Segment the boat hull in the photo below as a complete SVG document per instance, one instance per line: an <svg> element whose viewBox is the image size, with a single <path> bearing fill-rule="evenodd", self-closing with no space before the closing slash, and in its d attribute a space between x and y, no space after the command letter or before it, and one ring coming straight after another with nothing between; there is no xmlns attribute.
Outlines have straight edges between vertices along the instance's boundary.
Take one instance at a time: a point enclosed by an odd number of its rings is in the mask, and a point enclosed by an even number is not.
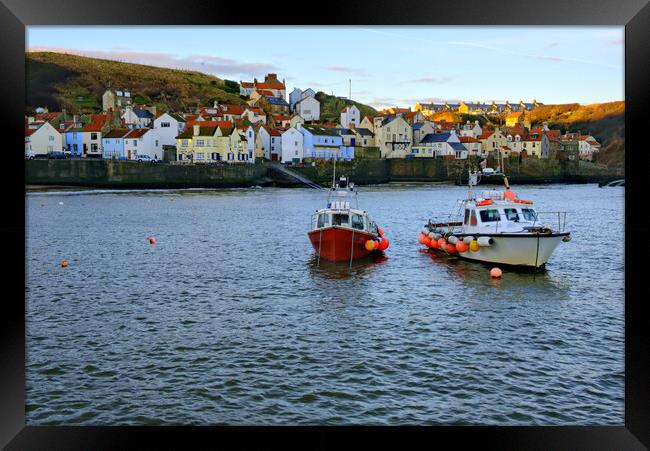
<svg viewBox="0 0 650 451"><path fill-rule="evenodd" d="M543 268L557 247L570 233L556 233L553 234L515 235L513 234L504 236L496 235L487 235L494 241L490 246L480 247L478 251L473 251L469 250L456 254L460 257L469 260L487 263L494 263L512 266L516 266L534 268Z"/></svg>
<svg viewBox="0 0 650 451"><path fill-rule="evenodd" d="M365 247L366 240L373 239L377 236L368 232L336 226L326 228L318 229L308 232L308 236L314 249L319 257L334 262L355 260L366 257L372 253L377 253L377 251L368 251Z"/></svg>

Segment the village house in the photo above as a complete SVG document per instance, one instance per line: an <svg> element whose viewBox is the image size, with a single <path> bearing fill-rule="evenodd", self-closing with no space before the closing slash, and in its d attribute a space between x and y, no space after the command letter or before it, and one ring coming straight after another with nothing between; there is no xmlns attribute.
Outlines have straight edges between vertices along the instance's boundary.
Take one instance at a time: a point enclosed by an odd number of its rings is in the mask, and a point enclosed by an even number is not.
<svg viewBox="0 0 650 451"><path fill-rule="evenodd" d="M494 131L488 130L484 130L482 134L477 138L481 143L481 154L486 155L508 145L508 141L506 137L498 127Z"/></svg>
<svg viewBox="0 0 650 451"><path fill-rule="evenodd" d="M281 162L285 163L293 162L292 163L302 162L304 155L303 143L304 139L303 135L299 130L294 127L290 127L282 133L281 140L282 157Z"/></svg>
<svg viewBox="0 0 650 451"><path fill-rule="evenodd" d="M380 158L404 158L411 153L411 149L413 137L413 130L400 114L397 115L384 117L377 126L375 134L375 144L380 150Z"/></svg>
<svg viewBox="0 0 650 451"><path fill-rule="evenodd" d="M256 99L249 102L249 106L259 107L266 112L272 115L289 115L289 105L282 97L261 96Z"/></svg>
<svg viewBox="0 0 650 451"><path fill-rule="evenodd" d="M88 123L82 128L82 138L83 154L82 156L90 158L102 158L102 135L110 130L110 119L109 115L91 115Z"/></svg>
<svg viewBox="0 0 650 451"><path fill-rule="evenodd" d="M270 96L285 98L286 96L286 86L284 80L280 82L277 77L276 73L270 73L265 76L264 82L259 82L256 78L252 83L240 81L240 95L247 96L253 96L255 91L268 91Z"/></svg>
<svg viewBox="0 0 650 451"><path fill-rule="evenodd" d="M266 125L259 128L256 143L257 154L268 160L275 161L280 160L282 153L282 144L281 133L276 129Z"/></svg>
<svg viewBox="0 0 650 451"><path fill-rule="evenodd" d="M73 121L73 125L66 130L64 139L65 145L65 150L69 151L71 156L77 157L81 157L86 154L87 148L84 148L83 130L83 126L80 120L77 119Z"/></svg>
<svg viewBox="0 0 650 451"><path fill-rule="evenodd" d="M132 103L131 94L129 90L117 90L107 89L102 96L102 106L103 112L107 112L110 110L116 111L121 109Z"/></svg>
<svg viewBox="0 0 650 451"><path fill-rule="evenodd" d="M176 137L185 130L186 123L186 119L175 113L166 112L154 119L153 123L153 127L159 135L162 146L176 146Z"/></svg>
<svg viewBox="0 0 650 451"><path fill-rule="evenodd" d="M125 145L124 141L126 136L131 130L127 128L116 128L103 135L102 140L102 157L105 159L127 159L127 156L125 152Z"/></svg>
<svg viewBox="0 0 650 451"><path fill-rule="evenodd" d="M511 127L506 129L505 134L506 138L508 142L507 146L513 154L520 154L524 149L524 142L527 136L527 131L524 127L519 125L520 126Z"/></svg>
<svg viewBox="0 0 650 451"><path fill-rule="evenodd" d="M219 128L217 125L204 125L194 124L188 125L184 131L176 137L176 147L177 161L189 163L195 162L200 163L206 162L206 154L213 156L216 152L216 134Z"/></svg>
<svg viewBox="0 0 650 451"><path fill-rule="evenodd" d="M240 95L243 96L250 96L254 88L255 88L255 84L252 82L248 82L240 81Z"/></svg>
<svg viewBox="0 0 650 451"><path fill-rule="evenodd" d="M25 130L25 157L34 157L38 155L46 155L52 152L58 152L63 150L63 140L59 131L48 122L30 123Z"/></svg>
<svg viewBox="0 0 650 451"><path fill-rule="evenodd" d="M460 141L467 150L469 156L485 156L488 154L482 154L481 141L474 137L470 136L459 136Z"/></svg>
<svg viewBox="0 0 650 451"><path fill-rule="evenodd" d="M376 132L375 122L375 118L371 116L364 116L364 117L359 124L359 128L364 128L369 130L375 134Z"/></svg>
<svg viewBox="0 0 650 451"><path fill-rule="evenodd" d="M462 127L460 131L460 136L467 136L471 137L476 138L481 135L483 131L479 124L479 120L475 120L473 124L468 121Z"/></svg>
<svg viewBox="0 0 650 451"><path fill-rule="evenodd" d="M241 136L234 127L223 127L219 126L215 134L215 152L206 153L205 160L210 162L223 161L230 163L240 163L249 161L249 153L246 138ZM198 161L199 155L196 155L195 161Z"/></svg>
<svg viewBox="0 0 650 451"><path fill-rule="evenodd" d="M523 142L523 151L525 151L527 156L532 157L548 159L550 152L550 142L548 137L545 133L541 132L537 132L533 133L531 131L525 138Z"/></svg>
<svg viewBox="0 0 650 451"><path fill-rule="evenodd" d="M314 97L310 96L306 96L297 102L296 102L294 111L300 115L305 121L316 121L320 120L320 103Z"/></svg>
<svg viewBox="0 0 650 451"><path fill-rule="evenodd" d="M138 127L149 127L152 123L154 118L154 114L150 111L146 109L134 109L130 106L127 106L124 112L121 117L124 124L128 125L132 125Z"/></svg>
<svg viewBox="0 0 650 451"><path fill-rule="evenodd" d="M154 160L163 160L163 152L160 137L155 130L146 128L131 129L128 134L124 135L124 151L127 160L138 160L140 156L147 156Z"/></svg>
<svg viewBox="0 0 650 451"><path fill-rule="evenodd" d="M343 128L353 128L359 125L361 121L360 118L360 110L354 105L346 106L341 110L340 115L340 123Z"/></svg>
<svg viewBox="0 0 650 451"><path fill-rule="evenodd" d="M306 123L303 117L296 113L295 112L291 117L290 121L289 122L289 127L299 128L299 125Z"/></svg>
<svg viewBox="0 0 650 451"><path fill-rule="evenodd" d="M316 93L313 89L309 88L303 91L299 88L295 88L289 95L290 112L295 112L295 105L301 100L307 97L316 98Z"/></svg>
<svg viewBox="0 0 650 451"><path fill-rule="evenodd" d="M429 134L435 133L436 129L433 122L427 121L425 122L413 124L413 145L419 145L424 137Z"/></svg>
<svg viewBox="0 0 650 451"><path fill-rule="evenodd" d="M355 146L356 144L356 136L357 136L353 131L353 129L339 128L335 129L342 138L342 144L345 146Z"/></svg>
<svg viewBox="0 0 650 451"><path fill-rule="evenodd" d="M304 139L303 144L304 154L304 158L313 158L329 160L333 158L349 160L354 158L354 147L347 147L343 145L343 138L340 136L335 128L327 128L316 125L302 125L300 131L303 135Z"/></svg>
<svg viewBox="0 0 650 451"><path fill-rule="evenodd" d="M261 108L257 107L252 107L250 106L245 108L243 112L241 117L246 119L250 121L251 123L255 123L260 122L266 124L266 114Z"/></svg>
<svg viewBox="0 0 650 451"><path fill-rule="evenodd" d="M374 133L370 130L362 127L358 127L350 130L356 135L356 138L353 145L359 147L375 147Z"/></svg>
<svg viewBox="0 0 650 451"><path fill-rule="evenodd" d="M424 122L426 119L422 113L417 111L408 111L410 112L403 113L403 116L406 121L411 125Z"/></svg>
<svg viewBox="0 0 650 451"><path fill-rule="evenodd" d="M430 133L424 137L419 145L415 146L411 149L411 157L416 158L435 158L458 159L466 159L468 155L468 149L461 143L459 138L454 130L449 132L437 133Z"/></svg>

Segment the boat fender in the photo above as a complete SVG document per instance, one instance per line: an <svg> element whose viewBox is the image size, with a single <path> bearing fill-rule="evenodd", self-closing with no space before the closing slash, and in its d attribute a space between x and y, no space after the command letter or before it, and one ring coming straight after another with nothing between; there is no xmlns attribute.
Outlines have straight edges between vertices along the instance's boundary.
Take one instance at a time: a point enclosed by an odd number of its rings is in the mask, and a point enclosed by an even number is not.
<svg viewBox="0 0 650 451"><path fill-rule="evenodd" d="M494 242L493 238L482 236L484 237L479 237L477 240L478 245L482 247L484 247L491 246Z"/></svg>
<svg viewBox="0 0 650 451"><path fill-rule="evenodd" d="M476 252L480 250L480 247L477 241L478 240L472 240L469 246L470 251L475 252Z"/></svg>
<svg viewBox="0 0 650 451"><path fill-rule="evenodd" d="M422 228L422 233L426 234L425 235L429 233L429 230L426 226Z"/></svg>
<svg viewBox="0 0 650 451"><path fill-rule="evenodd" d="M422 233L420 233L418 237L418 243L420 244L424 244L425 239L427 236Z"/></svg>
<svg viewBox="0 0 650 451"><path fill-rule="evenodd" d="M463 238L463 241L464 243L469 245L474 239L474 237L472 236L467 236Z"/></svg>
<svg viewBox="0 0 650 451"><path fill-rule="evenodd" d="M427 235L431 238L434 238L435 234L432 232L431 232Z"/></svg>
<svg viewBox="0 0 650 451"><path fill-rule="evenodd" d="M434 233L434 239L439 240L441 238L441 234L437 233Z"/></svg>
<svg viewBox="0 0 650 451"><path fill-rule="evenodd" d="M458 241L458 239L457 237L452 235L453 236L449 236L448 241L450 243L455 245Z"/></svg>
<svg viewBox="0 0 650 451"><path fill-rule="evenodd" d="M374 250L376 246L376 242L373 240L367 240L365 244L365 246L366 250L371 251L373 251Z"/></svg>
<svg viewBox="0 0 650 451"><path fill-rule="evenodd" d="M383 237L382 236L382 240L377 249L380 251L382 251L386 250L389 246L389 242L387 238Z"/></svg>
<svg viewBox="0 0 650 451"><path fill-rule="evenodd" d="M467 244L463 241L459 240L456 244L456 249L459 253L463 253L466 252L469 248L468 244Z"/></svg>
<svg viewBox="0 0 650 451"><path fill-rule="evenodd" d="M571 235L568 235L562 238L563 243L564 242L568 242L571 241Z"/></svg>

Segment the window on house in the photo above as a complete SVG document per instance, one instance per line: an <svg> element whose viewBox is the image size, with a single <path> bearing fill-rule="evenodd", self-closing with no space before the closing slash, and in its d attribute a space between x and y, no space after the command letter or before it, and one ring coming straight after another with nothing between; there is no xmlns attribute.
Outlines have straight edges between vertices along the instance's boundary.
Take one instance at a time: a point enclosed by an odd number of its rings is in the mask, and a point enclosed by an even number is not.
<svg viewBox="0 0 650 451"><path fill-rule="evenodd" d="M161 122L160 126L162 127L160 128L168 128L170 127L170 123L168 122Z"/></svg>
<svg viewBox="0 0 650 451"><path fill-rule="evenodd" d="M200 139L196 141L196 146L199 147L204 147L205 141L201 139Z"/></svg>
<svg viewBox="0 0 650 451"><path fill-rule="evenodd" d="M181 146L183 147L187 147L188 143L188 140L182 140L181 142Z"/></svg>
<svg viewBox="0 0 650 451"><path fill-rule="evenodd" d="M196 159L199 160L204 160L204 153L202 152L197 152L196 155Z"/></svg>
<svg viewBox="0 0 650 451"><path fill-rule="evenodd" d="M49 141L54 141L55 137L51 135L49 137Z"/></svg>
<svg viewBox="0 0 650 451"><path fill-rule="evenodd" d="M97 138L97 133L91 133L91 140L96 140Z"/></svg>

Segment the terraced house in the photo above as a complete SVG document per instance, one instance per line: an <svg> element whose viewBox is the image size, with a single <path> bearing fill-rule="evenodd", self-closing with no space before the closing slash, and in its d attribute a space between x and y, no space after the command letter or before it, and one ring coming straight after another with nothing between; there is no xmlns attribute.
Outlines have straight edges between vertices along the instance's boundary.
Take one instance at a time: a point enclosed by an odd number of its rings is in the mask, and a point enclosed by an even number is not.
<svg viewBox="0 0 650 451"><path fill-rule="evenodd" d="M193 124L177 137L177 160L181 162L202 164L221 161L233 163L250 161L246 138L238 133L235 128L221 125L205 125Z"/></svg>

